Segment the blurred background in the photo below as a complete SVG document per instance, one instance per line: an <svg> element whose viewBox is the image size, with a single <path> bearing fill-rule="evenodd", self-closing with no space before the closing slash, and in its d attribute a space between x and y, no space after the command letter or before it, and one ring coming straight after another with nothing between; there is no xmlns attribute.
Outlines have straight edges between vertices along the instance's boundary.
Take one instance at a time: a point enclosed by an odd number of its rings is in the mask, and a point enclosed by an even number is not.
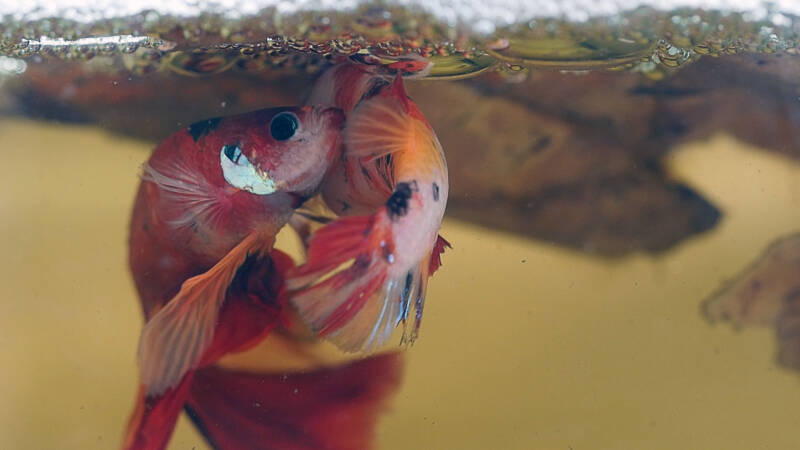
<svg viewBox="0 0 800 450"><path fill-rule="evenodd" d="M799 444L800 388L795 370L800 353L794 300L800 286L800 246L787 246L776 260L765 250L800 231L800 104L797 13L791 5L686 5L670 11L639 5L590 6L566 4L548 9L548 1L502 9L432 3L423 8L394 4L240 6L221 2L187 12L146 5L136 10L82 9L69 5L12 8L3 2L0 48L0 246L0 360L7 380L0 387L0 448L119 448L137 385L135 355L142 317L127 265L128 222L141 165L159 140L197 120L266 107L301 103L320 70L343 58L389 64L414 53L434 62L431 72L410 77L407 88L437 132L449 160L451 196L441 234L454 245L430 285L421 339L408 351L402 383L374 433L376 448L661 449L686 448L794 448ZM270 372L309 370L266 345L223 362L225 367ZM208 448L201 435L182 417L169 448ZM294 235L281 234L278 246L302 257ZM728 319L738 326L710 326Z"/></svg>

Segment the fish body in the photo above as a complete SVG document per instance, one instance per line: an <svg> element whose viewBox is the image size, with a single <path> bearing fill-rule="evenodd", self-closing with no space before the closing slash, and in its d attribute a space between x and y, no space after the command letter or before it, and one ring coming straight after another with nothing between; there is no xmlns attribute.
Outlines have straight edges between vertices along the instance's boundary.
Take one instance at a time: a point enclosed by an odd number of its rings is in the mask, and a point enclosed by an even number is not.
<svg viewBox="0 0 800 450"><path fill-rule="evenodd" d="M267 109L237 116L199 122L171 136L157 147L144 167L131 222L129 262L147 321L141 335L138 354L141 387L124 446L128 448L151 449L164 447L188 394L195 369L212 364L226 353L248 349L280 322L284 275L293 264L290 258L272 248L277 233L304 200L315 194L330 164L340 150L343 116L336 108L303 107Z"/></svg>
<svg viewBox="0 0 800 450"><path fill-rule="evenodd" d="M413 310L413 328L403 339L411 342L416 338L422 316L428 278L439 267L439 256L448 243L438 235L448 196L448 171L442 148L432 128L416 105L407 95L400 75L393 80L369 66L347 63L334 67L323 75L312 92L310 102L335 105L347 114L342 157L334 163L324 181L321 192L327 206L342 217L320 229L311 237L308 250L308 262L290 272L287 285L292 292L291 300L303 318L319 333L347 351L373 350L384 344L398 325L407 323ZM343 270L340 266L348 261L352 263Z"/></svg>

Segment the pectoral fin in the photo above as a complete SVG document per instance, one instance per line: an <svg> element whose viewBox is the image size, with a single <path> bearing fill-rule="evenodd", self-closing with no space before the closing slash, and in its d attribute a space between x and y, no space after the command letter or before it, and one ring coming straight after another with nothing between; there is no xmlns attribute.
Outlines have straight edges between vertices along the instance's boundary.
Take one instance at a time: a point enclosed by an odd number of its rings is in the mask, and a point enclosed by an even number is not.
<svg viewBox="0 0 800 450"><path fill-rule="evenodd" d="M178 294L165 305L145 326L140 337L138 357L141 383L145 386L147 396L159 395L178 384L183 376L198 365L213 339L219 312L225 300L227 290L239 269L246 259L248 255L269 250L275 240L255 233L248 236L213 267L209 271L191 278L184 282Z"/></svg>

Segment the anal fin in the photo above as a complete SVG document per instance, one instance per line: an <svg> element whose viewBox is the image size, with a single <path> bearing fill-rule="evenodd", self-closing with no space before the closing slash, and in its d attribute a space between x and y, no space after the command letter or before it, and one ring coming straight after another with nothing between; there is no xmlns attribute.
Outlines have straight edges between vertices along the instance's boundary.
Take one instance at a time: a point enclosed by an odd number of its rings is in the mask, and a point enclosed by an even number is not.
<svg viewBox="0 0 800 450"><path fill-rule="evenodd" d="M399 320L399 286L389 278L389 269L394 257L389 215L384 207L373 215L345 217L337 220L317 231L310 241L308 263L290 272L287 285L293 292L291 299L303 320L310 324L315 331L333 342L346 351L372 350L386 341ZM386 303L394 301L398 304Z"/></svg>

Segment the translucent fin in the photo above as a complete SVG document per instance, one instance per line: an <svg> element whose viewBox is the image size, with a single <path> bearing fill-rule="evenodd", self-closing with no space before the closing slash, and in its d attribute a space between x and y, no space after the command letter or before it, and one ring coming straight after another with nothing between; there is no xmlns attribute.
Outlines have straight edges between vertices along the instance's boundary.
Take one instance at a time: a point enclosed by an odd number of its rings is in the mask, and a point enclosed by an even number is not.
<svg viewBox="0 0 800 450"><path fill-rule="evenodd" d="M419 271L420 275L418 279L418 284L415 297L414 298L414 321L413 326L410 332L404 333L403 340L412 345L416 340L418 336L424 309L424 305L427 293L427 288L430 270L430 257L422 261L419 267Z"/></svg>
<svg viewBox="0 0 800 450"><path fill-rule="evenodd" d="M355 259L360 253L371 253L374 249L369 248L369 242L380 239L376 232L375 221L375 216L353 216L341 218L318 230L312 237L309 243L308 254L308 261L303 265L291 271L287 283L288 290L296 290L306 286L326 273L333 271L342 264ZM382 234L387 235L388 227Z"/></svg>
<svg viewBox="0 0 800 450"><path fill-rule="evenodd" d="M385 208L381 208L374 216L343 217L317 231L310 241L308 263L290 272L286 286L295 291L290 298L303 320L311 325L314 330L347 351L373 350L386 342L401 316L400 294L403 280L396 280L389 277L389 269L394 259L389 219Z"/></svg>
<svg viewBox="0 0 800 450"><path fill-rule="evenodd" d="M188 397L193 378L193 372L189 372L182 380L179 385L161 395L154 397L147 396L146 389L142 385L137 393L136 406L130 418L122 450L146 450L166 448L184 404Z"/></svg>
<svg viewBox="0 0 800 450"><path fill-rule="evenodd" d="M294 291L290 297L301 318L319 334L347 352L373 351L387 342L398 325L413 320L411 328L404 331L402 343L411 343L416 339L420 325L431 265L447 243L442 239L437 242L437 249L408 271L397 274L397 269L392 266L394 248L387 211L383 208L373 216L342 218L319 230L311 239L308 263L291 271L287 280L289 289Z"/></svg>
<svg viewBox="0 0 800 450"><path fill-rule="evenodd" d="M377 95L361 102L354 110L348 118L348 123L345 129L345 144L348 156L375 159L407 148L411 134L410 129L412 124L405 112L408 106L408 100L402 83L402 79L398 77L392 84Z"/></svg>
<svg viewBox="0 0 800 450"><path fill-rule="evenodd" d="M211 224L217 223L226 216L226 212L216 196L216 190L203 176L188 168L182 159L175 157L168 166L157 169L146 162L143 166L142 180L154 183L158 186L164 199L174 206L170 208L164 208L168 211L172 210L180 213L169 219L169 223L177 227L187 226L198 220Z"/></svg>
<svg viewBox="0 0 800 450"><path fill-rule="evenodd" d="M296 305L309 305L305 315L302 307L298 307L301 315L317 320L319 334L343 350L353 352L363 351L370 352L379 348L387 342L400 322L402 314L400 296L403 280L387 278L385 271L373 269L358 278L348 282L341 290L330 289L330 284L318 290L317 286L329 283L336 284L351 278L350 274L342 272L302 293L293 300Z"/></svg>
<svg viewBox="0 0 800 450"><path fill-rule="evenodd" d="M398 351L327 368L311 368L300 372L280 373L259 373L228 370L213 366L197 371L186 408L190 417L208 441L210 448L230 450L279 449L375 449L376 429L379 419L388 407L390 399L399 388L403 371L403 355Z"/></svg>
<svg viewBox="0 0 800 450"><path fill-rule="evenodd" d="M226 292L237 271L249 254L271 248L273 240L255 233L250 235L207 272L191 278L184 282L179 293L157 312L145 326L140 337L138 356L141 382L146 388L147 396L159 395L175 386L188 371L195 368L212 341L219 311L225 299Z"/></svg>
<svg viewBox="0 0 800 450"><path fill-rule="evenodd" d="M402 309L400 293L403 285L403 277L386 279L379 290L375 291L351 320L342 326L329 336L329 340L341 348L346 349L372 351L377 349L388 341L401 321Z"/></svg>

